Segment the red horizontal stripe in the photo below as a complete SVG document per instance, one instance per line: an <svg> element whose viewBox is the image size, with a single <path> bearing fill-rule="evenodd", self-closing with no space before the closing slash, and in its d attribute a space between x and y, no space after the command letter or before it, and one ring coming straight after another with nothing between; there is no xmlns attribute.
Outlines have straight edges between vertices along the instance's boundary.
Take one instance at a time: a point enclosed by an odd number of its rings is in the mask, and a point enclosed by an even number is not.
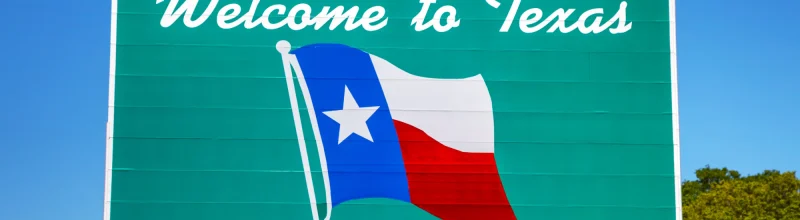
<svg viewBox="0 0 800 220"><path fill-rule="evenodd" d="M512 220L516 218L506 196L496 165L494 153L464 153L446 146L429 136L423 131L406 123L395 120L394 124L399 138L408 179L411 202L422 209L444 220L469 220L473 219L500 220Z"/></svg>

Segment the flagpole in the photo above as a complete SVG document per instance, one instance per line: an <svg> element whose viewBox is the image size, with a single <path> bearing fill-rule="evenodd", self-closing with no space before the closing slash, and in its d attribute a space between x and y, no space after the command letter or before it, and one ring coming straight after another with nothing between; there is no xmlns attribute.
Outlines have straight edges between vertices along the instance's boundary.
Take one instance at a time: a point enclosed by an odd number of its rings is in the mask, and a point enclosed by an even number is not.
<svg viewBox="0 0 800 220"><path fill-rule="evenodd" d="M291 60L293 55L288 53L291 49L291 45L288 41L282 40L276 44L276 49L281 55L288 91L294 122L302 162L303 166L306 183L313 220L319 220L319 212L316 205L316 198L307 150L303 130L298 103L296 95L297 94L294 85Z"/></svg>
<svg viewBox="0 0 800 220"><path fill-rule="evenodd" d="M308 87L305 81L304 75L296 56L288 53L291 46L287 41L281 41L275 46L279 48L284 48L279 50L286 50L283 58L284 62L288 62L288 65L284 64L285 70L291 78L292 69L297 77L298 83L304 99L314 135L318 152L318 157L320 162L320 166L322 174L326 198L326 216L323 220L329 220L332 214L332 199L330 185L329 173L327 167L327 160L314 108ZM294 91L294 85L292 85L292 91Z"/></svg>

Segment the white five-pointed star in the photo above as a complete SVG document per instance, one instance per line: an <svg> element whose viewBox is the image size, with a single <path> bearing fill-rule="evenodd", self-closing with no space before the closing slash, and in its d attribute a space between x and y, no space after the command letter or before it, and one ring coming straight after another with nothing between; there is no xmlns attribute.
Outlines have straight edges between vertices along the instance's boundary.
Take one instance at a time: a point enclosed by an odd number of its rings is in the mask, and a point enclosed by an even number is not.
<svg viewBox="0 0 800 220"><path fill-rule="evenodd" d="M359 107L352 95L347 86L345 86L343 109L339 110L325 111L323 113L335 121L340 125L339 131L338 144L354 133L372 142L373 140L366 122L376 111L380 106L364 107Z"/></svg>

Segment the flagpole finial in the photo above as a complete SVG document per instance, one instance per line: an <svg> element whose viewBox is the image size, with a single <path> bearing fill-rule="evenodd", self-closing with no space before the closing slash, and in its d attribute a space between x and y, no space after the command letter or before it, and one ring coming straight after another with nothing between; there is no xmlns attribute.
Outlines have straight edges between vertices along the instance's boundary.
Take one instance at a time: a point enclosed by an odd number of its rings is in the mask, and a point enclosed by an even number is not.
<svg viewBox="0 0 800 220"><path fill-rule="evenodd" d="M276 50L282 54L288 54L291 49L291 45L288 41L284 40L281 40L277 42L276 46Z"/></svg>

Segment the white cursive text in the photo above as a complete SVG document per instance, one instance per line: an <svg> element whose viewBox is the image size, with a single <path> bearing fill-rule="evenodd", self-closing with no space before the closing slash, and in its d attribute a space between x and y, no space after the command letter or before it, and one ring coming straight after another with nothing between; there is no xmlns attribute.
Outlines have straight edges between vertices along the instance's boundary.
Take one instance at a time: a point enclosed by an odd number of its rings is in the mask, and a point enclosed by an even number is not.
<svg viewBox="0 0 800 220"><path fill-rule="evenodd" d="M217 13L216 22L219 27L225 29L235 28L243 24L246 29L250 29L260 26L271 30L287 26L293 30L300 30L312 25L316 31L328 24L329 30L334 30L346 20L344 28L347 32L360 27L368 31L375 31L385 27L389 19L385 19L386 11L382 6L374 6L366 9L358 20L359 6L354 6L346 10L343 6L337 6L331 10L331 6L324 6L316 16L312 17L312 9L310 5L303 3L298 4L290 8L282 4L274 4L267 7L259 16L254 16L260 0L252 0L250 7L245 13L241 14L243 10L239 4L233 3L222 6ZM212 0L199 17L192 19L193 14L197 6L198 0L186 0L178 7L179 0L170 0L160 22L162 27L170 27L183 15L183 24L190 28L198 27L206 21L214 12L219 0ZM276 15L282 15L286 17L277 22L268 20ZM157 0L157 5L165 0Z"/></svg>
<svg viewBox="0 0 800 220"><path fill-rule="evenodd" d="M624 33L631 29L632 23L626 21L626 12L627 2L622 1L616 14L604 23L602 21L604 12L602 8L596 8L588 10L582 13L575 23L567 26L565 22L576 9L566 9L560 8L556 10L541 22L539 22L543 16L543 11L538 8L532 8L525 11L519 16L519 27L522 32L527 33L537 32L549 24L554 20L556 20L546 32L551 33L557 30L562 33L568 33L576 29L585 34L593 33L596 34L602 32L608 29L611 34ZM514 0L504 22L500 28L500 32L508 32L511 25L514 22L521 0ZM595 16L594 20L587 27L586 23L591 16ZM491 6L497 8L500 4L495 4ZM609 29L615 22L617 26Z"/></svg>

